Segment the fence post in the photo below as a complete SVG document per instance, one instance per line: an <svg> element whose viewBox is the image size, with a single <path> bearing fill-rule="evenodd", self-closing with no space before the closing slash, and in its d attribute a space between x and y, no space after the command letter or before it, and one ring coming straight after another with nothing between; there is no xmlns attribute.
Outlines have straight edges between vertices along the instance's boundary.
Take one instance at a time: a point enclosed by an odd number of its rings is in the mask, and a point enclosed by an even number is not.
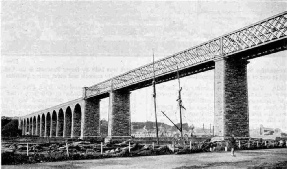
<svg viewBox="0 0 287 169"><path fill-rule="evenodd" d="M190 151L191 149L191 140L190 142Z"/></svg>
<svg viewBox="0 0 287 169"><path fill-rule="evenodd" d="M131 150L131 146L129 141L129 154Z"/></svg>
<svg viewBox="0 0 287 169"><path fill-rule="evenodd" d="M175 152L175 144L173 142L172 146L173 148L173 152Z"/></svg>
<svg viewBox="0 0 287 169"><path fill-rule="evenodd" d="M257 140L257 147L259 147L259 142Z"/></svg>
<svg viewBox="0 0 287 169"><path fill-rule="evenodd" d="M66 141L66 151L68 158L69 156L68 143Z"/></svg>
<svg viewBox="0 0 287 169"><path fill-rule="evenodd" d="M27 142L27 157L29 155L29 151L28 144Z"/></svg>
<svg viewBox="0 0 287 169"><path fill-rule="evenodd" d="M240 150L241 147L241 143L239 139L239 146L238 146Z"/></svg>
<svg viewBox="0 0 287 169"><path fill-rule="evenodd" d="M103 143L101 141L101 154L103 154Z"/></svg>
<svg viewBox="0 0 287 169"><path fill-rule="evenodd" d="M155 147L154 146L154 142L152 143L153 149L153 151Z"/></svg>

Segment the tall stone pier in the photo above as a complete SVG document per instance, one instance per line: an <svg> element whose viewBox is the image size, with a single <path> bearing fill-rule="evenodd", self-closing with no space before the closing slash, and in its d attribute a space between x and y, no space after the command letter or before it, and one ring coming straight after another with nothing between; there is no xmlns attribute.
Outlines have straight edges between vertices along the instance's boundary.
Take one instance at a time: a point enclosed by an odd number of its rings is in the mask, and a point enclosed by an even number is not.
<svg viewBox="0 0 287 169"><path fill-rule="evenodd" d="M110 91L109 95L109 99L108 126L108 137L111 138L119 138L130 137L131 135L131 128L130 107L130 93L129 91L121 90L116 90L114 91Z"/></svg>
<svg viewBox="0 0 287 169"><path fill-rule="evenodd" d="M83 116L81 132L81 138L97 137L100 136L100 100L96 98L90 98L85 100L83 108Z"/></svg>
<svg viewBox="0 0 287 169"><path fill-rule="evenodd" d="M215 136L219 136L226 137L231 136L233 133L235 137L249 137L249 123L248 100L247 72L247 61L240 59L222 59L215 60L215 72L214 76L215 88L215 103L214 126L214 132Z"/></svg>

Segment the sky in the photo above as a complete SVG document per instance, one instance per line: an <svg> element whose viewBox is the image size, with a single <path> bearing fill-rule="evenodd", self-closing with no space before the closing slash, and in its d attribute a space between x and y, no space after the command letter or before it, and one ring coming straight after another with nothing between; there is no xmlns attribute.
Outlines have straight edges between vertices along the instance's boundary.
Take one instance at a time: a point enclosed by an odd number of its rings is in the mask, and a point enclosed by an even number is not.
<svg viewBox="0 0 287 169"><path fill-rule="evenodd" d="M158 1L153 2L139 1L132 2L126 1L117 2L107 1L50 1L28 2L20 1L14 2L2 1L1 9L1 116L21 116L82 97L82 87L91 86L112 77L143 65L152 62L152 53L154 49L155 61L204 42L282 12L286 9L286 1L190 1L186 2ZM248 89L250 128L258 128L261 123L267 127L276 127L287 131L287 68L286 51L284 51L250 60L248 67ZM214 70L182 78L181 79L183 103L186 109L183 113L183 121L199 127L213 125L214 99ZM176 122L180 122L176 100L178 87L177 80L168 82L157 85L157 105L159 121L171 124L159 111L163 111ZM131 121L154 121L153 99L151 86L131 92ZM100 102L101 119L107 119L108 105L108 99L104 98Z"/></svg>

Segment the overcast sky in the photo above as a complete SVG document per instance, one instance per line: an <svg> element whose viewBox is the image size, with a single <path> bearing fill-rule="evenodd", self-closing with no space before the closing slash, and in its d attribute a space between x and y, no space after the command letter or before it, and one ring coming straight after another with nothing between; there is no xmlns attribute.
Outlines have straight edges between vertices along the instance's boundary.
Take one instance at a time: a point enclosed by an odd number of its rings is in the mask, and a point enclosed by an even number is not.
<svg viewBox="0 0 287 169"><path fill-rule="evenodd" d="M73 1L59 2L54 1L46 2L2 2L1 27L1 116L21 116L78 98L82 97L82 87L93 85L116 75L151 62L152 58L152 49L154 49L156 60L183 50L282 12L286 9L286 1L210 1L168 2L86 2ZM257 127L261 124L268 127L277 127L287 131L287 87L287 78L286 51L284 51L251 60L248 66L248 85L250 124L251 129ZM214 70L205 72L180 79L183 89L183 103L187 110L183 112L184 116L184 122L198 126L213 124L214 100ZM142 89L131 92L131 113L132 121L154 121L152 95L152 87ZM177 81L171 81L157 86L158 111L165 111L175 122L179 122L177 102ZM108 99L101 99L101 118L107 119ZM159 113L159 121L170 124L166 118Z"/></svg>

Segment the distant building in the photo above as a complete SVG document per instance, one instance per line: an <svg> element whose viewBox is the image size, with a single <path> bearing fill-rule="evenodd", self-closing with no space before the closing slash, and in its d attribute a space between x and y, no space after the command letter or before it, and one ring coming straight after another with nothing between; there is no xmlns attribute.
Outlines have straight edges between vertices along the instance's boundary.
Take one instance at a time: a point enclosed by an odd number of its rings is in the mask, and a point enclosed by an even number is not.
<svg viewBox="0 0 287 169"><path fill-rule="evenodd" d="M263 125L260 125L260 135L274 135L281 136L281 131L279 128L275 128L277 129L263 127Z"/></svg>
<svg viewBox="0 0 287 169"><path fill-rule="evenodd" d="M250 132L250 137L256 138L271 139L276 139L276 137L285 137L285 133L282 132L281 129L277 128L273 129L275 128L269 128L265 127L262 125L260 125L260 128L255 129L251 129Z"/></svg>
<svg viewBox="0 0 287 169"><path fill-rule="evenodd" d="M132 129L132 133L131 136L140 138L141 137L147 137L148 135L148 131L145 126L143 129Z"/></svg>
<svg viewBox="0 0 287 169"><path fill-rule="evenodd" d="M132 127L132 134L130 134L134 137L140 138L141 137L156 137L156 131L155 126L150 127L152 126L147 127L146 125L142 128L138 128L136 129ZM161 124L159 127L158 136L161 137L180 137L180 133L178 129L174 129L174 127L165 125L166 124ZM187 135L188 137L195 136L199 137L206 136L210 136L212 135L212 131L210 129L194 128L190 129L188 128L187 130L183 129L183 134L186 138Z"/></svg>
<svg viewBox="0 0 287 169"><path fill-rule="evenodd" d="M213 134L213 133L210 129L196 128L195 127L193 135L201 137L202 136L212 136Z"/></svg>
<svg viewBox="0 0 287 169"><path fill-rule="evenodd" d="M156 130L155 128L151 129L147 129L147 127L145 126L141 129L132 129L132 133L131 135L135 137L156 137ZM162 124L160 127L159 125L159 129L158 133L159 137L169 137L170 135L168 131L168 129L166 129Z"/></svg>

